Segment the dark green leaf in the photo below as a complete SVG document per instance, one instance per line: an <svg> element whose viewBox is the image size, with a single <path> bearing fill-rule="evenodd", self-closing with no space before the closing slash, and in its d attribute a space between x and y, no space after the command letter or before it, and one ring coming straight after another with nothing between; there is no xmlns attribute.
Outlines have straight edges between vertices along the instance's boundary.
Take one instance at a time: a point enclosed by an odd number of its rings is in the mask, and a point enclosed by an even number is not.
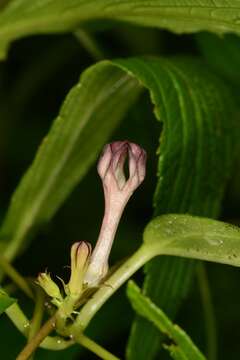
<svg viewBox="0 0 240 360"><path fill-rule="evenodd" d="M240 28L239 18L240 16L240 5L237 1L217 0L213 1L207 0L200 4L195 0L184 0L179 3L173 0L157 0L153 1L145 0L130 0L126 1L106 0L80 0L82 1L70 0L55 1L49 0L45 1L13 0L0 15L0 53L2 58L5 56L6 50L10 42L23 36L34 34L63 32L75 30L81 24L94 20L119 20L141 25L146 26L164 28L179 33L194 32L202 30L206 30L219 33L232 32L240 33Z"/></svg>
<svg viewBox="0 0 240 360"><path fill-rule="evenodd" d="M205 65L191 61L166 62L164 69L154 69L151 80L155 75L153 88L154 92L154 100L157 104L155 112L157 117L165 121L160 143L158 175L159 179L154 199L155 209L155 215L166 213L188 213L205 216L218 217L221 202L225 187L232 171L233 161L236 155L235 138L238 127L234 120L234 106L231 95L222 84L207 70ZM186 295L193 272L194 263L186 259L164 257L160 259L155 259L146 266L146 276L144 284L144 292L170 316L174 316L182 300ZM128 349L128 359L154 359L160 343L159 335L153 326L140 318L133 326ZM145 345L139 348L139 342ZM169 280L166 287L166 276Z"/></svg>
<svg viewBox="0 0 240 360"><path fill-rule="evenodd" d="M145 318L149 321L153 323L161 332L167 335L176 345L171 346L165 346L173 355L172 357L175 359L198 360L204 360L205 358L194 344L188 335L178 326L172 323L170 319L165 315L163 311L159 308L148 298L141 293L139 288L133 281L129 281L127 289L127 294L135 311L141 316Z"/></svg>
<svg viewBox="0 0 240 360"><path fill-rule="evenodd" d="M221 37L210 33L200 33L195 36L199 48L206 61L219 76L224 77L233 87L236 100L239 104L240 98L239 93L240 75L239 71L240 55L240 37L232 34L229 34ZM240 186L239 182L240 170L240 160L238 155L237 155L234 167L234 171L228 191L227 198L232 207L236 207L237 208L240 202ZM235 154L239 154L240 150L240 141L239 143L240 132L238 127L235 134L238 148Z"/></svg>
<svg viewBox="0 0 240 360"><path fill-rule="evenodd" d="M240 37L232 34L229 34L221 37L213 34L207 33L201 33L196 35L196 39L200 50L210 65L222 76L229 80L234 84L239 85L240 81L239 67L240 59Z"/></svg>

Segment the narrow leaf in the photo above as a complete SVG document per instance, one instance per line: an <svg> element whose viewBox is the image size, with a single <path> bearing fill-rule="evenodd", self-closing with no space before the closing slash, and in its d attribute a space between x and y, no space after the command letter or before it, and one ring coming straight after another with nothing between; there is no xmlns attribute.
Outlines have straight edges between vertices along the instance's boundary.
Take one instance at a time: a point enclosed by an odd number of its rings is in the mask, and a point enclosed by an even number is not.
<svg viewBox="0 0 240 360"><path fill-rule="evenodd" d="M178 326L173 324L169 318L165 315L163 311L159 308L148 298L141 293L138 287L133 281L129 281L127 289L127 294L135 311L140 315L144 317L155 325L158 329L169 337L176 345L172 346L166 346L170 353L174 359L199 360L204 360L205 358L194 344L188 335Z"/></svg>
<svg viewBox="0 0 240 360"><path fill-rule="evenodd" d="M78 26L97 19L125 21L144 26L164 28L179 33L186 33L204 30L220 33L231 32L240 33L240 6L238 2L233 0L229 1L225 0L205 0L201 4L195 0L182 0L179 4L174 0L157 0L153 1L143 0L128 0L127 2L123 0L118 1L114 0L83 0L79 1L73 0L57 1L47 0L43 1L13 0L9 4L0 14L0 57L4 57L10 42L24 36L34 34L51 33L71 31L75 30Z"/></svg>

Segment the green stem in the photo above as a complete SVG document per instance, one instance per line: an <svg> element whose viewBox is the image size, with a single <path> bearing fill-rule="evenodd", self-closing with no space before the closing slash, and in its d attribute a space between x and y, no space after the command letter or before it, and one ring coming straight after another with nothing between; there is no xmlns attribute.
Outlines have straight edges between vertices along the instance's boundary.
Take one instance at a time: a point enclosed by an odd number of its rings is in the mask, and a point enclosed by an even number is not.
<svg viewBox="0 0 240 360"><path fill-rule="evenodd" d="M26 281L15 269L4 257L5 256L0 255L0 266L3 270L8 276L8 277L12 279L12 280L28 297L32 298L34 297L31 289Z"/></svg>
<svg viewBox="0 0 240 360"><path fill-rule="evenodd" d="M65 331L65 330L67 319L69 319L71 315L74 310L77 299L72 298L71 296L67 296L64 300L63 302L56 313L56 324L58 329L60 333L64 333Z"/></svg>
<svg viewBox="0 0 240 360"><path fill-rule="evenodd" d="M36 301L33 316L30 326L30 328L28 336L28 343L34 337L39 330L40 329L44 311L44 299L45 297L43 292L38 286L36 289ZM34 356L34 354L33 353L30 359L31 360L33 360Z"/></svg>
<svg viewBox="0 0 240 360"><path fill-rule="evenodd" d="M49 319L43 326L40 330L27 344L17 357L16 360L27 360L34 352L41 343L47 336L50 333L55 329L55 325L56 321L55 315Z"/></svg>
<svg viewBox="0 0 240 360"><path fill-rule="evenodd" d="M75 341L77 342L89 350L97 355L100 359L107 360L121 360L115 356L95 342L89 338L82 334L78 334L77 336L74 336Z"/></svg>
<svg viewBox="0 0 240 360"><path fill-rule="evenodd" d="M7 315L16 327L23 335L27 336L29 332L30 323L29 321L17 303L15 303L13 304L5 310L6 315Z"/></svg>
<svg viewBox="0 0 240 360"><path fill-rule="evenodd" d="M44 308L44 298L45 298L43 293L42 290L38 289L37 292L37 294L35 306L32 320L30 325L29 338L30 340L36 334L39 329L40 328L43 316Z"/></svg>
<svg viewBox="0 0 240 360"><path fill-rule="evenodd" d="M79 41L82 45L96 61L103 60L105 57L102 50L99 47L97 43L93 37L87 32L81 29L77 29L74 33L75 36Z"/></svg>
<svg viewBox="0 0 240 360"><path fill-rule="evenodd" d="M24 336L28 336L30 328L30 323L29 321L17 303L15 303L8 307L5 311L6 315L7 315L16 327ZM61 350L66 348L72 345L73 343L72 341L68 341L58 336L54 336L54 337L47 336L42 342L40 345L41 348L52 350Z"/></svg>
<svg viewBox="0 0 240 360"><path fill-rule="evenodd" d="M93 317L100 308L126 280L127 280L140 268L156 254L153 247L142 245L122 266L115 271L111 277L106 280L106 281L100 288L92 297L81 310L74 323L71 327L73 333L79 332L84 330L87 326Z"/></svg>
<svg viewBox="0 0 240 360"><path fill-rule="evenodd" d="M204 314L205 322L204 320L205 326L206 339L207 349L207 359L212 360L217 360L217 341L216 324L210 289L207 275L205 267L203 263L199 263L197 267L197 274L199 285L199 289L201 297Z"/></svg>

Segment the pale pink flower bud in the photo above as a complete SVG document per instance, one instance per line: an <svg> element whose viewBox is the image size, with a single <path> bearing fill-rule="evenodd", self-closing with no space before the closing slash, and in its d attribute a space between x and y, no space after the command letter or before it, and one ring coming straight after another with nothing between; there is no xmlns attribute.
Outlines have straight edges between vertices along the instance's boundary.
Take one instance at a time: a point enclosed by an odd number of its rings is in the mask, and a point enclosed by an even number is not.
<svg viewBox="0 0 240 360"><path fill-rule="evenodd" d="M98 164L98 172L102 180L103 184L105 200L105 212L103 221L98 240L95 248L92 254L90 261L84 280L90 286L95 286L106 276L108 269L108 259L118 225L123 211L128 201L132 194L145 178L146 166L146 152L137 144L126 141L117 141L105 146ZM128 157L128 171L129 175L127 179L124 170L124 165Z"/></svg>
<svg viewBox="0 0 240 360"><path fill-rule="evenodd" d="M145 179L146 163L146 152L140 147L136 144L125 141L118 141L106 145L104 149L101 157L98 164L98 172L103 182L104 190L110 191L111 189L122 193L122 195L127 195L130 197L134 191L141 183ZM124 171L124 165L128 155L128 161L129 177L127 180ZM123 201L126 201L126 197L122 196Z"/></svg>

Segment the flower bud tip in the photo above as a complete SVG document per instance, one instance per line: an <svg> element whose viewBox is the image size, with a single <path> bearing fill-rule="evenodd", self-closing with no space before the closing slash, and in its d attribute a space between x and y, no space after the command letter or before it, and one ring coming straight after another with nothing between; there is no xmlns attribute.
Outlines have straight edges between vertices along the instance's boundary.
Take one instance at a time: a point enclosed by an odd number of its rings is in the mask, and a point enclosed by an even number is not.
<svg viewBox="0 0 240 360"><path fill-rule="evenodd" d="M91 253L91 244L87 242L83 241L81 241L73 244L71 248L71 274L69 282L67 286L68 291L70 295L76 297L80 296L81 292L82 292L83 280L89 261L89 260Z"/></svg>

